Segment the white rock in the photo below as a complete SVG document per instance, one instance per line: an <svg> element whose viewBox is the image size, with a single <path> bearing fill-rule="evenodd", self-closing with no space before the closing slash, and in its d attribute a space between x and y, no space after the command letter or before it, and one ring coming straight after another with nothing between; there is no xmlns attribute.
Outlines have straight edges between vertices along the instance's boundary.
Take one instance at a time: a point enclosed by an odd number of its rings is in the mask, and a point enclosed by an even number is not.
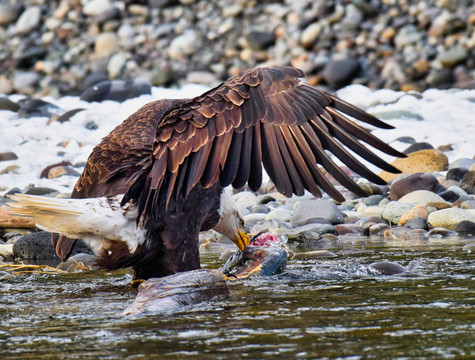
<svg viewBox="0 0 475 360"><path fill-rule="evenodd" d="M414 205L413 204L405 203L397 201L390 201L384 208L381 214L382 219L389 221L394 224L398 224L400 221L402 214L408 210L414 207Z"/></svg>
<svg viewBox="0 0 475 360"><path fill-rule="evenodd" d="M250 192L246 191L242 191L234 195L233 197L237 204L238 208L242 215L246 215L250 212L248 208L249 207L257 203L257 196Z"/></svg>
<svg viewBox="0 0 475 360"><path fill-rule="evenodd" d="M83 8L83 12L85 15L92 16L98 15L104 12L113 8L113 4L108 0L94 0L87 2L87 3Z"/></svg>
<svg viewBox="0 0 475 360"><path fill-rule="evenodd" d="M174 39L172 41L169 46L168 51L169 56L173 59L178 60L182 59L189 55L193 53L195 49L195 45L197 38L195 31L191 30L186 30L182 35L178 36Z"/></svg>
<svg viewBox="0 0 475 360"><path fill-rule="evenodd" d="M446 202L443 198L436 194L430 191L424 190L416 190L405 195L399 199L399 202L408 203L416 205L421 205L425 206L428 202L446 203L450 205L450 204Z"/></svg>
<svg viewBox="0 0 475 360"><path fill-rule="evenodd" d="M26 33L32 30L38 26L40 22L41 16L41 9L37 6L33 6L27 8L20 16L16 23L16 31L19 33Z"/></svg>
<svg viewBox="0 0 475 360"><path fill-rule="evenodd" d="M293 211L290 210L282 207L279 207L266 214L265 220L272 220L289 221L292 219L293 215Z"/></svg>
<svg viewBox="0 0 475 360"><path fill-rule="evenodd" d="M296 225L303 225L315 218L321 218L325 219L329 221L333 224L339 224L344 222L344 217L342 213L334 203L328 200L318 199L308 200L301 201L295 204L295 210L294 215L292 219L292 223Z"/></svg>
<svg viewBox="0 0 475 360"><path fill-rule="evenodd" d="M456 208L449 208L436 211L428 215L428 221L432 226L437 227L443 227L451 230L460 222L465 220L475 222L475 211L473 212L469 210Z"/></svg>
<svg viewBox="0 0 475 360"><path fill-rule="evenodd" d="M96 38L95 43L95 51L96 55L101 56L106 56L110 55L115 52L118 48L118 39L117 35L111 32L100 33Z"/></svg>
<svg viewBox="0 0 475 360"><path fill-rule="evenodd" d="M119 53L114 54L110 59L108 63L107 69L110 79L112 79L117 78L120 74L123 68L126 63L126 59L123 53L119 52Z"/></svg>

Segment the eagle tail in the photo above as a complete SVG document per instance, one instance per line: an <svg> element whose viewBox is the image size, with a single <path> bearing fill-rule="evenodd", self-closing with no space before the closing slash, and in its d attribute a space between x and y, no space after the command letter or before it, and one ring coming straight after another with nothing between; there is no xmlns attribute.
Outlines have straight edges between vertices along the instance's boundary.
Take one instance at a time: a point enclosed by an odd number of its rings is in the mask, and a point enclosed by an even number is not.
<svg viewBox="0 0 475 360"><path fill-rule="evenodd" d="M144 240L143 231L135 225L136 210L128 205L124 208L120 207L121 196L109 198L66 199L20 194L8 196L14 201L8 203L10 213L33 218L38 228L47 231L61 234L73 239L83 238L93 249L97 246L103 248L108 243L117 241L126 243L132 253Z"/></svg>

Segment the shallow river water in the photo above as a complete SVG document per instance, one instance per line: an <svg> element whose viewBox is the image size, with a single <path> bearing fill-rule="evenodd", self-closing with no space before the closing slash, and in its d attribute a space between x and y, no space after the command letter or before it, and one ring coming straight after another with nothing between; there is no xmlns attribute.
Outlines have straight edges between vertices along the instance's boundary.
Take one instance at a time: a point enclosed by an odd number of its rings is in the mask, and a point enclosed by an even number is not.
<svg viewBox="0 0 475 360"><path fill-rule="evenodd" d="M137 291L128 286L132 278L129 271L107 272L103 271L53 275L35 274L18 275L0 282L0 359L151 359L316 359L343 358L348 359L475 358L475 285L474 239L455 239L434 239L418 242L355 239L340 243L329 249L336 257L289 261L286 271L280 275L228 282L231 298L186 307L172 314L146 315L126 317L119 314L133 300ZM389 276L378 275L368 267L370 263L383 260L396 262L410 269L407 273ZM222 264L217 245L201 252L203 267L216 268Z"/></svg>

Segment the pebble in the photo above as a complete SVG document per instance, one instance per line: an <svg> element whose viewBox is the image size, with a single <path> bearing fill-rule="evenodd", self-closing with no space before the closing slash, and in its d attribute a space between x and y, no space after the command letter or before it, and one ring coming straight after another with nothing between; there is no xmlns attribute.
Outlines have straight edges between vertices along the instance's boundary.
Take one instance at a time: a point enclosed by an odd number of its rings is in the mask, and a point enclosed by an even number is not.
<svg viewBox="0 0 475 360"><path fill-rule="evenodd" d="M455 225L453 230L457 232L459 235L468 236L475 236L475 222L471 221L464 220Z"/></svg>
<svg viewBox="0 0 475 360"><path fill-rule="evenodd" d="M69 257L65 262L61 262L57 267L57 269L66 271L70 272L74 272L86 270L97 270L100 268L96 264L97 258L96 256L88 253L80 253Z"/></svg>
<svg viewBox="0 0 475 360"><path fill-rule="evenodd" d="M146 94L151 94L151 85L147 80L138 78L138 79L125 81L121 80L103 81L88 88L83 91L80 96L81 100L89 102L100 102L110 100L121 102L131 98Z"/></svg>
<svg viewBox="0 0 475 360"><path fill-rule="evenodd" d="M13 152L3 152L5 153L0 153L0 161L5 161L14 160L18 159L18 156Z"/></svg>
<svg viewBox="0 0 475 360"><path fill-rule="evenodd" d="M460 47L453 47L455 48L448 49L438 55L436 59L441 65L445 67L452 68L458 64L466 60L469 54L466 50Z"/></svg>
<svg viewBox="0 0 475 360"><path fill-rule="evenodd" d="M41 10L39 6L30 6L32 7L27 7L25 11L21 14L16 23L16 31L19 33L27 33L39 26L41 18Z"/></svg>
<svg viewBox="0 0 475 360"><path fill-rule="evenodd" d="M451 180L460 181L463 177L469 170L468 171L468 167L455 167L451 166L454 164L450 164L449 169L446 174L446 180Z"/></svg>
<svg viewBox="0 0 475 360"><path fill-rule="evenodd" d="M433 172L444 171L448 169L448 159L445 154L437 150L427 149L408 154L408 158L398 158L390 164L402 171L403 174L412 174L422 172ZM401 175L398 174L394 174L384 171L383 171L378 175L386 181L392 180Z"/></svg>
<svg viewBox="0 0 475 360"><path fill-rule="evenodd" d="M451 230L459 223L463 221L468 221L475 222L475 215L468 210L455 208L449 208L436 211L429 214L428 219L429 223L434 227L442 227Z"/></svg>
<svg viewBox="0 0 475 360"><path fill-rule="evenodd" d="M168 54L172 59L176 60L180 60L184 59L189 55L190 55L194 52L197 39L197 35L195 31L191 30L186 30L183 34L178 36L174 39L171 42L168 49Z"/></svg>
<svg viewBox="0 0 475 360"><path fill-rule="evenodd" d="M408 219L404 224L402 220L402 218L400 223L406 227L412 229L422 229L427 230L429 224L427 220L427 217L415 217Z"/></svg>
<svg viewBox="0 0 475 360"><path fill-rule="evenodd" d="M431 202L440 203L445 203L444 199L438 195L432 192L425 190L416 190L405 195L398 200L398 201L412 204L417 205L426 205ZM449 206L451 204L446 204Z"/></svg>
<svg viewBox="0 0 475 360"><path fill-rule="evenodd" d="M292 219L292 223L296 225L301 225L306 224L308 219L313 218L322 218L329 221L333 224L340 224L344 222L344 218L343 214L333 202L327 200L319 199L313 200L306 200L295 203L295 211Z"/></svg>
<svg viewBox="0 0 475 360"><path fill-rule="evenodd" d="M470 169L471 166L475 164L475 159L465 158L460 158L458 159L457 159L450 164L448 174L450 171L451 170L457 168L466 169Z"/></svg>
<svg viewBox="0 0 475 360"><path fill-rule="evenodd" d="M97 36L95 42L94 48L95 50L95 54L99 57L109 56L115 52L119 49L119 40L116 34L111 32L105 32L107 33L102 33Z"/></svg>
<svg viewBox="0 0 475 360"><path fill-rule="evenodd" d="M426 142L417 142L413 144L412 144L402 152L405 154L409 154L418 151L428 149L434 149L434 147L430 144Z"/></svg>
<svg viewBox="0 0 475 360"><path fill-rule="evenodd" d="M399 225L404 225L410 220L416 218L420 218L427 219L429 214L429 213L428 209L424 206L420 205L416 205L416 206L410 209L405 211L401 216L399 223Z"/></svg>
<svg viewBox="0 0 475 360"><path fill-rule="evenodd" d="M390 200L398 200L405 195L409 193L413 192L417 190L425 190L431 192L433 192L437 190L439 186L439 182L435 176L429 173L418 173L410 175L402 176L398 178L391 184L390 189Z"/></svg>
<svg viewBox="0 0 475 360"><path fill-rule="evenodd" d="M21 5L19 4L0 4L0 26L3 26L8 25L12 23L17 19L20 14L21 10Z"/></svg>
<svg viewBox="0 0 475 360"><path fill-rule="evenodd" d="M329 86L335 89L340 88L350 83L357 73L360 68L360 63L355 59L351 58L347 58L342 60L337 60L329 62L325 67L322 73L322 77Z"/></svg>
<svg viewBox="0 0 475 360"><path fill-rule="evenodd" d="M463 177L460 181L460 188L463 189L466 193L471 194L475 194L475 171L469 170Z"/></svg>
<svg viewBox="0 0 475 360"><path fill-rule="evenodd" d="M414 207L414 205L412 204L399 202L395 201L390 201L384 208L381 215L382 219L386 220L391 223L396 224L400 223L401 217L406 211Z"/></svg>

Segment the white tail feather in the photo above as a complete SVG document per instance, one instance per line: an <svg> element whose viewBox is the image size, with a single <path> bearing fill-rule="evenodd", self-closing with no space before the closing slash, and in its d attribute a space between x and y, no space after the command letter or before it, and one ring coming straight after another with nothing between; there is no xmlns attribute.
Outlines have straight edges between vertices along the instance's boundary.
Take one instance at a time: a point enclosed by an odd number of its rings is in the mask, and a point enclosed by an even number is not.
<svg viewBox="0 0 475 360"><path fill-rule="evenodd" d="M127 204L122 209L120 205L123 195L109 198L67 199L18 194L8 196L15 201L8 203L10 213L23 216L31 217L40 229L61 234L74 239L82 238L91 245L92 249L104 248L107 242L116 241L121 241L126 243L131 253L135 252L138 245L144 243L144 230L136 225L137 212L133 204Z"/></svg>

